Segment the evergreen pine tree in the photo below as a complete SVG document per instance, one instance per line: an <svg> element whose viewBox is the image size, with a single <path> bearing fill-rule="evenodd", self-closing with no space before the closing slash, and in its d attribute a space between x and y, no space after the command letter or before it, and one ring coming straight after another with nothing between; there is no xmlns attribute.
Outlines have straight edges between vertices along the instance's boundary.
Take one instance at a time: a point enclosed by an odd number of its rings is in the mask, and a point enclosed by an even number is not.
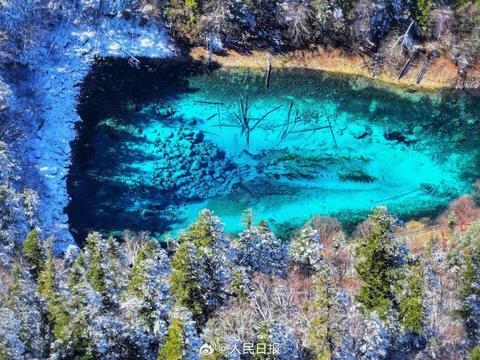
<svg viewBox="0 0 480 360"><path fill-rule="evenodd" d="M185 242L192 242L198 249L203 251L216 245L225 245L225 240L226 241L223 230L223 226L219 218L210 211L204 208L199 214L195 222L191 224L185 232L180 235L179 240L180 243Z"/></svg>
<svg viewBox="0 0 480 360"><path fill-rule="evenodd" d="M313 273L316 267L322 259L321 251L323 250L318 232L310 227L305 227L301 232L299 236L293 239L290 245L290 261L294 267L307 276Z"/></svg>
<svg viewBox="0 0 480 360"><path fill-rule="evenodd" d="M119 243L113 236L109 236L106 241L106 250L105 250L111 281L111 287L116 291L125 285L121 282L126 277L125 266L128 262L127 256L123 253L119 245Z"/></svg>
<svg viewBox="0 0 480 360"><path fill-rule="evenodd" d="M258 360L272 360L276 358L276 354L271 351L267 351L275 345L271 343L272 334L268 321L266 321L259 325L259 329L257 333L256 340L254 344L255 352L252 357L253 359Z"/></svg>
<svg viewBox="0 0 480 360"><path fill-rule="evenodd" d="M480 360L480 346L475 346L470 353L469 360Z"/></svg>
<svg viewBox="0 0 480 360"><path fill-rule="evenodd" d="M127 291L129 295L138 296L142 296L142 288L144 281L144 274L146 270L145 267L145 262L147 259L146 252L144 248L142 248L137 255L131 269L130 273L130 277L128 285Z"/></svg>
<svg viewBox="0 0 480 360"><path fill-rule="evenodd" d="M424 29L427 27L430 13L432 9L433 4L433 0L416 0L412 1L412 12L419 26Z"/></svg>
<svg viewBox="0 0 480 360"><path fill-rule="evenodd" d="M401 326L409 333L417 336L422 334L425 319L424 290L425 285L424 274L422 264L413 264L405 267L404 272L405 274L397 289L397 301L399 305L399 321Z"/></svg>
<svg viewBox="0 0 480 360"><path fill-rule="evenodd" d="M0 360L9 360L9 355L7 347L3 342L0 342Z"/></svg>
<svg viewBox="0 0 480 360"><path fill-rule="evenodd" d="M164 13L166 19L168 23L175 27L178 34L182 41L188 43L194 41L197 35L197 27L194 26L199 18L199 0L170 0L165 8Z"/></svg>
<svg viewBox="0 0 480 360"><path fill-rule="evenodd" d="M184 355L183 353L185 346L185 341L183 336L182 325L183 324L182 320L177 318L178 319L173 319L171 324L168 329L168 333L165 344L162 348L158 356L158 360L171 360L184 359Z"/></svg>
<svg viewBox="0 0 480 360"><path fill-rule="evenodd" d="M178 304L190 310L196 322L201 323L205 322L209 311L208 305L204 300L204 292L200 269L201 258L195 246L189 242L184 242L178 247L172 260L172 274L170 280L172 294L175 298Z"/></svg>
<svg viewBox="0 0 480 360"><path fill-rule="evenodd" d="M254 289L252 282L251 276L250 276L245 268L241 266L237 266L232 272L231 282L228 289L231 296L235 296L242 300L246 300L251 293Z"/></svg>
<svg viewBox="0 0 480 360"><path fill-rule="evenodd" d="M361 304L361 309L366 313L374 311L385 321L389 312L392 308L395 295L393 289L398 280L399 274L399 268L404 264L406 253L395 239L394 234L396 227L396 219L388 213L387 209L382 207L374 210L369 218L371 230L365 237L361 239L355 251L355 256L357 261L355 267L358 276L363 283L356 298Z"/></svg>
<svg viewBox="0 0 480 360"><path fill-rule="evenodd" d="M57 290L56 275L52 251L50 240L47 244L47 255L43 270L39 273L38 280L38 292L40 297L46 302L47 318L55 338L62 338L65 327L68 323L68 318L65 306L65 298L64 300Z"/></svg>
<svg viewBox="0 0 480 360"><path fill-rule="evenodd" d="M197 334L194 323L191 319L191 314L186 309L176 308L172 315L165 342L159 349L158 360L198 360L201 341Z"/></svg>
<svg viewBox="0 0 480 360"><path fill-rule="evenodd" d="M78 284L82 279L85 274L85 263L83 253L79 253L76 258L68 274L67 280L67 284L69 288L72 288Z"/></svg>
<svg viewBox="0 0 480 360"><path fill-rule="evenodd" d="M51 242L47 242L47 257L42 270L39 274L38 279L38 291L40 296L44 299L48 301L55 299L56 293L55 289L56 285L55 280L55 275L54 260L51 247Z"/></svg>
<svg viewBox="0 0 480 360"><path fill-rule="evenodd" d="M223 231L223 226L218 218L210 210L202 210L197 219L179 238L180 244L172 260L172 275L170 280L172 292L177 302L191 311L195 320L200 324L204 324L212 312L224 302L226 288L231 279L231 263L230 244Z"/></svg>
<svg viewBox="0 0 480 360"><path fill-rule="evenodd" d="M316 359L329 359L333 358L337 351L342 345L342 332L344 316L342 308L338 298L339 290L331 270L328 266L323 264L317 267L318 272L313 276L313 282L315 293L313 300L313 306L314 314L308 332L309 344L311 344L312 351Z"/></svg>
<svg viewBox="0 0 480 360"><path fill-rule="evenodd" d="M122 329L122 325L116 318L113 312L108 312L103 298L90 282L87 276L87 268L84 253L80 252L68 272L67 281L69 295L64 304L68 321L62 332L53 345L53 357L58 358L90 359L109 358L118 358L123 351L121 338L129 332Z"/></svg>
<svg viewBox="0 0 480 360"><path fill-rule="evenodd" d="M67 247L67 248L64 254L63 259L63 266L65 269L69 269L74 263L78 256L81 252L80 248L77 246L72 244Z"/></svg>
<svg viewBox="0 0 480 360"><path fill-rule="evenodd" d="M106 303L109 303L111 299L107 283L106 274L106 270L103 265L105 258L104 259L105 254L102 250L103 241L101 235L98 233L92 233L87 236L86 243L86 247L88 255L88 262L86 272L86 277L92 286L102 297Z"/></svg>
<svg viewBox="0 0 480 360"><path fill-rule="evenodd" d="M258 225L258 229L261 234L265 234L267 232L271 231L269 226L266 220L263 219L259 221Z"/></svg>
<svg viewBox="0 0 480 360"><path fill-rule="evenodd" d="M42 269L45 261L44 256L44 252L37 228L28 233L27 237L23 245L23 254L27 264L28 268L34 279L37 279L39 273Z"/></svg>
<svg viewBox="0 0 480 360"><path fill-rule="evenodd" d="M241 232L233 244L236 251L236 260L237 264L245 268L252 274L257 271L266 274L274 274L280 276L286 275L288 264L288 247L279 240L269 228L266 222L261 221L258 227L252 226Z"/></svg>
<svg viewBox="0 0 480 360"><path fill-rule="evenodd" d="M291 331L274 320L264 320L260 322L254 341L254 351L252 355L252 359L259 360L295 359L299 358L298 347Z"/></svg>
<svg viewBox="0 0 480 360"><path fill-rule="evenodd" d="M387 357L390 346L390 342L387 330L384 324L375 312L373 312L365 317L366 322L364 331L364 335L356 345L356 353L355 359L368 360L379 360L386 359Z"/></svg>
<svg viewBox="0 0 480 360"><path fill-rule="evenodd" d="M130 278L126 293L125 301L123 305L127 312L131 320L134 320L136 326L144 328L147 333L151 334L152 342L164 336L166 331L166 321L171 308L170 290L168 280L170 273L170 266L168 258L166 254L160 247L159 243L155 241L150 241L140 250L131 269Z"/></svg>
<svg viewBox="0 0 480 360"><path fill-rule="evenodd" d="M90 319L99 315L98 306L91 306L89 302L90 296L94 295L90 291L90 286L83 277L76 285L71 288L72 296L68 305L68 324L64 330L63 335L60 339L62 342L57 344L57 346L61 344L62 352L72 358L89 359L94 359L99 357L96 351L96 345L92 335L90 332L95 329Z"/></svg>
<svg viewBox="0 0 480 360"><path fill-rule="evenodd" d="M248 209L244 211L241 218L241 222L247 230L251 229L254 224L255 216L255 215L252 210L253 209Z"/></svg>

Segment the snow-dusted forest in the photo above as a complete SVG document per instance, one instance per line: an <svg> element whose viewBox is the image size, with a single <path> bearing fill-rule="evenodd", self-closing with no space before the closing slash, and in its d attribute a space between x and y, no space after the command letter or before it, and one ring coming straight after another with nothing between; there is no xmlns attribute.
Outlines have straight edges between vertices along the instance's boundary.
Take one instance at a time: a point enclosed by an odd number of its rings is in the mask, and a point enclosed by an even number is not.
<svg viewBox="0 0 480 360"><path fill-rule="evenodd" d="M428 226L419 222L401 223L384 208L377 208L350 238L334 219L317 217L296 232L288 244L276 238L265 221L257 221L252 211L246 211L242 219L245 230L233 237L225 234L220 219L207 210L202 211L195 222L177 239L170 239L164 247L144 234L125 233L120 239L102 237L98 232L90 234L83 249L71 245L62 257L53 257L50 239L43 239L37 230L32 230L9 267L2 270L0 346L0 357L7 359L299 359L477 359L479 326L480 222L474 220L480 213L470 196L454 201L437 226Z"/></svg>
<svg viewBox="0 0 480 360"><path fill-rule="evenodd" d="M120 237L91 232L80 248L72 238L65 209L69 201L66 179L71 161L71 142L76 139L77 103L81 84L97 57L124 57L133 68L140 66L141 58L187 57L190 47L205 47L205 54L226 56L231 50L248 55L252 50L279 53L313 49L340 50L344 56L360 56L373 76L384 68L394 69L401 78L415 65L423 77L434 60L441 56L454 64L457 88L476 87L480 44L480 5L479 1L395 0L0 0L0 359L334 359L480 359L480 186L454 201L440 216L404 223L384 207L375 207L368 218L352 231L346 231L336 219L320 214L287 234L275 234L268 223L246 208L242 218L243 230L237 234L225 233L221 218L204 209L187 229L161 243L147 233L126 231Z"/></svg>

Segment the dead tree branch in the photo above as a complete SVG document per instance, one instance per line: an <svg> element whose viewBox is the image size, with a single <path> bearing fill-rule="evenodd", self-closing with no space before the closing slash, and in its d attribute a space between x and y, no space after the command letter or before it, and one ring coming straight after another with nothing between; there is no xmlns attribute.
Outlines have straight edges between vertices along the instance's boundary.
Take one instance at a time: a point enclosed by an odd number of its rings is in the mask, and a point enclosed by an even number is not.
<svg viewBox="0 0 480 360"><path fill-rule="evenodd" d="M412 20L406 31L403 35L399 36L395 42L392 46L391 56L392 55L393 55L396 49L398 44L400 44L399 49L399 53L404 47L408 48L408 40L410 31L415 22Z"/></svg>

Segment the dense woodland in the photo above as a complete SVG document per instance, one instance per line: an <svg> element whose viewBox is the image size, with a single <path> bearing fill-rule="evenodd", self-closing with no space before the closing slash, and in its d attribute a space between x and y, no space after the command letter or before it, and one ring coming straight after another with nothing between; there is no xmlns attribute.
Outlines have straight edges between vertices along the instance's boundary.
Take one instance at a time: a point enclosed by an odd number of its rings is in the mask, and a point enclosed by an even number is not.
<svg viewBox="0 0 480 360"><path fill-rule="evenodd" d="M480 5L479 1L453 0L267 0L117 0L104 1L2 0L0 4L0 59L4 62L22 62L22 56L26 47L32 47L54 26L64 22L66 18L80 14L94 24L96 18L121 16L125 18L140 17L144 23L154 22L167 27L171 36L179 45L190 46L201 45L219 53L229 49L247 53L254 49L264 49L275 52L309 48L315 45L342 49L350 53L363 54L370 60L373 67L387 64L401 67L408 58L430 53L444 55L455 60L461 71L477 64L480 46ZM85 2L91 5L85 10Z"/></svg>
<svg viewBox="0 0 480 360"><path fill-rule="evenodd" d="M414 0L407 1L361 0L355 1L341 0L337 1L319 0L286 1L264 0L232 1L209 0L205 1L180 1L172 0L158 6L158 14L162 13L173 36L187 44L212 45L220 44L224 47L245 51L255 48L265 48L275 51L281 51L306 48L313 44L330 47L342 48L349 52L360 53L385 61L392 62L403 56L435 50L458 60L460 67L475 62L478 56L478 25L480 20L478 2L456 1Z"/></svg>

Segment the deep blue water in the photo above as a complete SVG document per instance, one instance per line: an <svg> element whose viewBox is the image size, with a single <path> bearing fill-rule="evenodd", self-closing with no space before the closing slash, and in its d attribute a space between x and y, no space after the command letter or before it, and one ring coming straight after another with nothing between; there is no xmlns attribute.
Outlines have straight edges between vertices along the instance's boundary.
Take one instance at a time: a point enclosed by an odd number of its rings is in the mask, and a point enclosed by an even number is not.
<svg viewBox="0 0 480 360"><path fill-rule="evenodd" d="M311 70L273 70L270 87L265 88L265 75L262 71L217 69L209 70L194 63L167 61L144 61L140 71L119 60L103 60L98 62L83 85L79 111L84 121L79 127L79 138L74 145L73 163L68 180L71 202L67 210L72 231L80 240L89 229L115 233L127 229L150 232L159 237L178 232L192 221L199 210L206 207L215 211L225 223L227 231L240 231L240 215L245 208L252 208L259 218L265 218L279 233L301 225L314 215L337 216L347 227L362 220L373 206L385 205L404 219L435 216L454 198L471 191L473 182L480 177L479 130L480 101L478 95L451 91L423 93L383 87L360 78L338 77Z"/></svg>

